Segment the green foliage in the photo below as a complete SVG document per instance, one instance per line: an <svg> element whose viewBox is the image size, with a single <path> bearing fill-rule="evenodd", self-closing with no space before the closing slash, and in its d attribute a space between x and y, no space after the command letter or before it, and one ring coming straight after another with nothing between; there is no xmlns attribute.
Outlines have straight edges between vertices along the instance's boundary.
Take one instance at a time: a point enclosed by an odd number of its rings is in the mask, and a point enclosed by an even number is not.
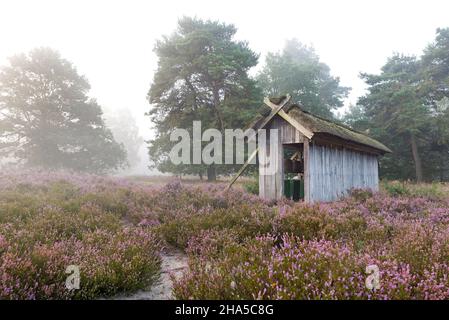
<svg viewBox="0 0 449 320"><path fill-rule="evenodd" d="M88 98L89 85L86 79L78 74L74 66L68 61L60 57L59 53L47 48L38 48L29 53L10 57L10 64L0 69L0 155L22 164L55 169L66 168L75 170L100 173L116 169L124 165L126 157L123 146L117 143L104 123L100 106L92 99Z"/></svg>
<svg viewBox="0 0 449 320"><path fill-rule="evenodd" d="M435 183L437 182L429 183L413 183L409 182L389 181L382 181L381 186L382 190L386 191L389 195L394 196L406 196L421 197L433 199L443 199L447 196L449 188L448 188L447 184Z"/></svg>
<svg viewBox="0 0 449 320"><path fill-rule="evenodd" d="M292 95L292 100L301 103L305 110L309 111L317 115L332 119L333 117L332 111L342 106L343 100L348 94L349 88L339 86L339 78L330 76L330 68L324 63L319 61L319 57L315 52L313 48L305 46L295 39L287 41L282 53L271 53L267 55L265 65L257 77L258 83L266 96L279 96L287 94Z"/></svg>
<svg viewBox="0 0 449 320"><path fill-rule="evenodd" d="M259 193L259 183L258 179L252 179L252 180L245 182L244 182L243 186L246 191L246 192L256 195L260 194Z"/></svg>
<svg viewBox="0 0 449 320"><path fill-rule="evenodd" d="M409 195L410 193L408 189L406 188L405 183L402 183L398 181L394 181L390 182L383 182L382 185L383 188L389 195L394 196L400 196Z"/></svg>
<svg viewBox="0 0 449 320"><path fill-rule="evenodd" d="M215 21L206 21L186 17L179 20L176 32L158 41L154 49L159 59L157 70L147 97L153 108L148 113L155 125L156 138L150 141L149 152L159 171L181 174L204 174L208 169L208 178L214 179L216 173L230 173L237 167L221 165L214 166L198 165L173 165L168 158L168 154L174 144L169 138L172 131L176 128L183 128L192 133L192 121L197 120L202 122L202 129L215 128L223 133L225 128L243 128L254 115L261 100L254 81L248 75L248 70L257 64L258 56L249 48L247 43L233 39L237 29L232 25L228 25Z"/></svg>
<svg viewBox="0 0 449 320"><path fill-rule="evenodd" d="M430 120L429 110L424 105L422 99L415 89L418 81L419 63L415 58L400 55L396 55L389 59L383 68L381 75L362 75L365 81L370 85L369 94L358 101L365 108L365 112L370 121L370 125L374 127L372 131L381 141L390 142L389 147L396 152L388 156L382 161L383 168L382 173L388 177L401 171L400 167L406 163L405 158L412 159L415 169L415 175L417 179L422 179L422 168L419 149L422 144L417 142L425 137L425 131ZM416 153L412 147L416 142Z"/></svg>
<svg viewBox="0 0 449 320"><path fill-rule="evenodd" d="M397 54L387 60L379 75L367 74L361 74L368 86L368 94L358 100L358 105L351 108L344 121L355 129L366 132L384 143L393 150L393 154L389 154L381 158L380 174L385 178L404 180L414 178L419 181L426 180L436 180L445 181L449 179L449 165L447 158L449 147L449 29L438 29L435 42L428 46L420 59Z"/></svg>
<svg viewBox="0 0 449 320"><path fill-rule="evenodd" d="M254 216L253 208L249 205L244 205L227 209L217 209L212 212L180 217L174 220L167 222L160 226L160 230L164 236L166 241L171 244L180 248L186 248L189 240L194 236L206 230L229 230L233 232L237 238L242 240L248 237L265 234L271 230L271 220L274 216L269 213L260 213Z"/></svg>

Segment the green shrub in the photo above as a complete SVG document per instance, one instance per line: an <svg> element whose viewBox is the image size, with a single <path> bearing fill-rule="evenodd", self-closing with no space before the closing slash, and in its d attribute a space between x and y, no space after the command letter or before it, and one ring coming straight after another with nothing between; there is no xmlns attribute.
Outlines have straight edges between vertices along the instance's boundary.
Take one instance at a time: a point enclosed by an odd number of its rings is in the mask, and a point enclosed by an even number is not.
<svg viewBox="0 0 449 320"><path fill-rule="evenodd" d="M208 212L204 211L200 213L187 214L161 224L158 228L166 241L172 245L184 249L187 245L189 240L203 231L212 230L218 231L221 230L231 230L240 239L244 239L248 237L254 237L257 235L264 234L272 230L272 221L274 217L274 210L263 210L259 211L249 204L242 205L225 209L212 209Z"/></svg>
<svg viewBox="0 0 449 320"><path fill-rule="evenodd" d="M252 180L244 183L243 186L246 191L251 194L258 195L259 195L259 183L257 179L256 180Z"/></svg>
<svg viewBox="0 0 449 320"><path fill-rule="evenodd" d="M393 181L389 182L385 182L383 183L383 187L387 193L391 196L405 196L410 194L409 190L408 189L405 184L397 181Z"/></svg>
<svg viewBox="0 0 449 320"><path fill-rule="evenodd" d="M392 196L423 197L433 199L443 199L447 198L448 190L445 184L433 182L431 183L414 183L410 182L388 181L382 181L381 185L382 189L386 191L386 193Z"/></svg>

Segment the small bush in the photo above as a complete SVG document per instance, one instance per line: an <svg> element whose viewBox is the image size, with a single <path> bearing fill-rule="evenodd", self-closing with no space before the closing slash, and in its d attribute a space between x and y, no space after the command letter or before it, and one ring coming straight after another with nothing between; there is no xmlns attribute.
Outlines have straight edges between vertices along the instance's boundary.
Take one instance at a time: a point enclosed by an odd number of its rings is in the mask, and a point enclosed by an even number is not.
<svg viewBox="0 0 449 320"><path fill-rule="evenodd" d="M246 192L251 193L249 194L259 195L259 183L257 179L256 180L252 180L244 183L243 185Z"/></svg>
<svg viewBox="0 0 449 320"><path fill-rule="evenodd" d="M391 181L393 182L388 182L383 184L383 187L387 193L391 196L403 196L411 194L405 185L406 184L396 181Z"/></svg>
<svg viewBox="0 0 449 320"><path fill-rule="evenodd" d="M352 189L350 193L350 196L354 198L356 201L361 202L365 201L373 196L373 192L371 190L367 189Z"/></svg>
<svg viewBox="0 0 449 320"><path fill-rule="evenodd" d="M98 230L84 234L82 240L71 238L46 244L37 243L33 245L29 243L27 250L18 250L13 243L9 243L8 248L1 253L0 268L2 279L0 286L0 299L90 299L110 296L118 293L134 291L145 287L153 282L158 274L160 264L158 240L152 234L144 230L128 230L124 229L117 232ZM64 286L67 277L66 268L71 265L78 266L80 273L80 290L69 290Z"/></svg>
<svg viewBox="0 0 449 320"><path fill-rule="evenodd" d="M172 245L184 249L191 238L201 233L202 231L213 230L217 231L222 230L229 230L235 233L238 238L242 240L248 237L254 237L271 231L272 227L271 223L274 217L274 210L267 209L258 211L252 204L244 204L224 209L211 209L191 214L185 214L165 223L161 224L158 229L163 235L166 241Z"/></svg>
<svg viewBox="0 0 449 320"><path fill-rule="evenodd" d="M413 197L421 197L436 200L442 200L447 199L448 192L449 188L445 184L433 182L434 183L414 183L410 182L388 181L383 181L381 184L382 189L388 194L396 197L400 196Z"/></svg>

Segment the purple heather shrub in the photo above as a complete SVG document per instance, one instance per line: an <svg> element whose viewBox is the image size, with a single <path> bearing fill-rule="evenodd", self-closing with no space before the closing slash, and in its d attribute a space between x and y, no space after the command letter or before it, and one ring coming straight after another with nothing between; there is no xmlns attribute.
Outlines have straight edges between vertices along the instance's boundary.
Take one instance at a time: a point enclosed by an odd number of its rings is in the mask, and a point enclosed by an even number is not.
<svg viewBox="0 0 449 320"><path fill-rule="evenodd" d="M205 246L200 243L191 243L193 252L202 252L190 256L189 271L179 279L175 279L174 292L176 297L182 299L445 299L449 298L447 268L447 264L432 266L422 274L413 272L410 266L387 256L379 258L358 252L352 247L336 241L320 240L305 240L295 237L284 235L281 239L271 236L258 237L242 243L229 241L217 257L216 247L210 246L211 240ZM370 290L366 285L367 274L366 267L371 265L378 265L380 288Z"/></svg>
<svg viewBox="0 0 449 320"><path fill-rule="evenodd" d="M150 227L131 224L125 218L132 220L137 211L146 206L144 194L146 189L117 179L93 176L87 176L58 172L50 174L43 171L0 175L0 299L85 299L110 296L119 293L128 292L147 287L155 280L159 273L161 242ZM64 272L69 265L79 266L81 280L79 290L68 290L64 284L68 275Z"/></svg>
<svg viewBox="0 0 449 320"><path fill-rule="evenodd" d="M125 179L63 172L29 171L16 173L0 172L0 299L83 299L109 296L142 288L153 282L158 273L160 262L159 252L163 241L185 250L189 258L189 268L180 279L174 279L174 293L177 298L198 299L449 299L449 195L434 196L432 187L407 186L408 192L373 192L354 190L348 198L332 203L303 204L287 200L265 201L238 188L225 191L221 184L188 185L178 181L164 186L154 186ZM68 292L64 286L66 277L65 268L71 264L80 266L81 290ZM377 290L367 289L365 282L368 276L365 268L370 265L379 266L380 286Z"/></svg>
<svg viewBox="0 0 449 320"><path fill-rule="evenodd" d="M302 203L280 202L272 206L266 203L262 204L274 213L267 236L262 233L240 233L238 228L230 226L253 221L244 216L240 222L235 221L223 228L205 226L188 240L189 270L182 278L175 281L174 292L177 298L186 299L449 299L449 226L448 222L449 208L447 200L426 197L400 196L395 197L380 193L355 191L355 195L334 203L321 203L310 205ZM373 290L367 289L365 268L370 265L378 266L380 274L380 288ZM257 207L263 203L256 200L252 203Z"/></svg>

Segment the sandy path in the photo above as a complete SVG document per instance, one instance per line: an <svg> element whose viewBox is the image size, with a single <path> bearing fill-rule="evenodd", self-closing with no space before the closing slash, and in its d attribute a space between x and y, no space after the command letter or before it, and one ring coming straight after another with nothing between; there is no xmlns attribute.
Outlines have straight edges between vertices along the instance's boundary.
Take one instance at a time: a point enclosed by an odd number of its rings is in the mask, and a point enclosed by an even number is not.
<svg viewBox="0 0 449 320"><path fill-rule="evenodd" d="M161 274L159 279L152 287L147 290L141 290L128 296L118 296L114 299L123 300L162 300L173 299L172 292L172 282L170 278L170 274L174 274L176 276L180 276L187 267L187 256L182 252L178 250L170 248L161 254L162 261L161 264Z"/></svg>

